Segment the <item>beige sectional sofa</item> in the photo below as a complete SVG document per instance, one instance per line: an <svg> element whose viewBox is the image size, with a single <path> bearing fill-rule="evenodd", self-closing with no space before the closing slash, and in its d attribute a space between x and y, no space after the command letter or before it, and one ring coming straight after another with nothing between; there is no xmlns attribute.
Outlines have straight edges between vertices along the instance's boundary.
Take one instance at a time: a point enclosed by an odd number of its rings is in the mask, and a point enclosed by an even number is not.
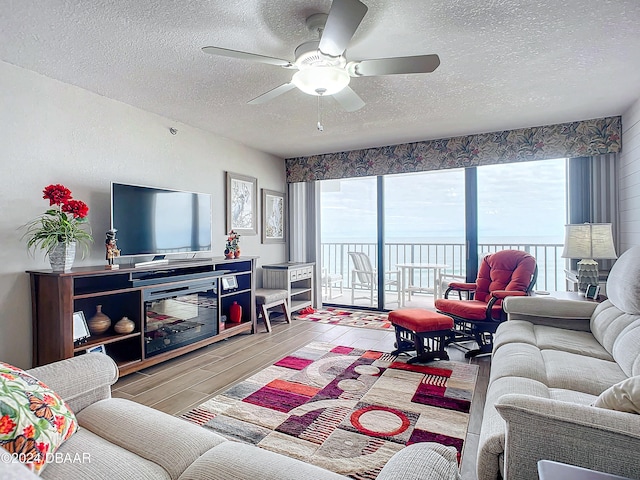
<svg viewBox="0 0 640 480"><path fill-rule="evenodd" d="M537 460L548 459L632 478L640 477L640 248L636 247L621 255L610 273L607 285L608 300L601 303L563 300L546 297L507 298L504 307L509 319L499 326L496 335L479 446L477 470L479 480L495 480L499 475L508 480L537 479Z"/></svg>
<svg viewBox="0 0 640 480"><path fill-rule="evenodd" d="M81 356L26 371L45 384L64 399L75 414L80 428L62 444L56 454L61 460L48 463L41 473L41 478L67 480L79 479L106 480L244 480L267 479L290 480L349 480L346 477L300 461L250 445L230 441L211 431L167 414L125 399L111 398L110 386L117 380L117 366L107 355L95 353ZM458 474L455 449L432 443L413 444L395 454L377 477L381 480L456 479ZM0 455L0 479L38 479L22 465L3 463L7 456Z"/></svg>

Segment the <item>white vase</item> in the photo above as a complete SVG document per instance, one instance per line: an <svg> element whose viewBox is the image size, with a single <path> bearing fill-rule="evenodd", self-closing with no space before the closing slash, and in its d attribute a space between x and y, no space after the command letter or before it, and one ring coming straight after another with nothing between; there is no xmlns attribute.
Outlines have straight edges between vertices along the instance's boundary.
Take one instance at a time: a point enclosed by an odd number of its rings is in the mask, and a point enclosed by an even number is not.
<svg viewBox="0 0 640 480"><path fill-rule="evenodd" d="M65 243L60 241L49 254L49 259L53 272L65 272L71 270L75 258L76 248L76 242Z"/></svg>

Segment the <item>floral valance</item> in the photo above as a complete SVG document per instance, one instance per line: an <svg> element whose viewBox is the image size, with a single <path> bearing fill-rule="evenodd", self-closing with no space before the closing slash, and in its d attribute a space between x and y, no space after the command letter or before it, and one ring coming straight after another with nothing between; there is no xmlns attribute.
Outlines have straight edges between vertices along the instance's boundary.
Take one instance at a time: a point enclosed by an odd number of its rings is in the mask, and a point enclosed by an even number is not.
<svg viewBox="0 0 640 480"><path fill-rule="evenodd" d="M568 157L589 156L619 152L621 148L621 117L617 116L560 124L481 134L359 150L286 159L287 182L291 183L330 179L347 178L435 170Z"/></svg>

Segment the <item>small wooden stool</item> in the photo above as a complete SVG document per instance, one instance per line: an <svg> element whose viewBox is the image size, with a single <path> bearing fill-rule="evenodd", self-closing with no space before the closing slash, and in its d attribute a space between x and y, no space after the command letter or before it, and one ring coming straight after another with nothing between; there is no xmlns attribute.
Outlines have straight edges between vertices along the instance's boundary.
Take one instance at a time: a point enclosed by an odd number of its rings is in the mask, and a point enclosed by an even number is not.
<svg viewBox="0 0 640 480"><path fill-rule="evenodd" d="M269 315L269 309L274 307L281 306L283 312L287 323L291 323L291 319L289 309L287 304L288 296L287 290L258 288L256 291L256 302L258 309L258 316L262 315L266 328L267 332L271 332L271 325Z"/></svg>
<svg viewBox="0 0 640 480"><path fill-rule="evenodd" d="M416 351L417 355L409 359L406 363L427 362L435 359L448 360L449 356L445 349L448 339L453 336L454 320L450 317L430 310L415 308L408 308L389 312L388 318L394 326L396 335L396 350L391 354L396 355L409 351Z"/></svg>

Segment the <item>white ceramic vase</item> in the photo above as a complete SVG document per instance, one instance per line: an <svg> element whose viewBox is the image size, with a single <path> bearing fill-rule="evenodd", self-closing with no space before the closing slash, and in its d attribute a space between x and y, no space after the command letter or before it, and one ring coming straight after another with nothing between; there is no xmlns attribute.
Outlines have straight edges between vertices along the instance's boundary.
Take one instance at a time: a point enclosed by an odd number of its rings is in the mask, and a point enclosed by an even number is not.
<svg viewBox="0 0 640 480"><path fill-rule="evenodd" d="M49 254L49 259L53 272L65 272L71 270L75 258L76 250L76 242L65 243L60 241Z"/></svg>

